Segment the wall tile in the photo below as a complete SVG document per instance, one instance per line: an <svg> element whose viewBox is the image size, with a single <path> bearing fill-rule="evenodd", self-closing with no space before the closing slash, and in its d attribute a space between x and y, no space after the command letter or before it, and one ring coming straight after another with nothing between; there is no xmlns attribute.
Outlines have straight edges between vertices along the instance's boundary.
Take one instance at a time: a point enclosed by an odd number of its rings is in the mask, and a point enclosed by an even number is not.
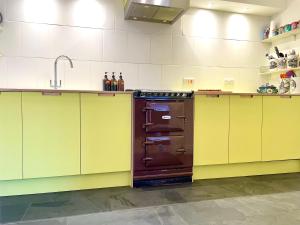
<svg viewBox="0 0 300 225"><path fill-rule="evenodd" d="M227 61L227 59L230 55L230 51L226 51L224 48L224 40L219 39L201 38L195 38L195 42L194 53L196 57L197 61L197 65L206 66L219 66L224 64L224 61Z"/></svg>
<svg viewBox="0 0 300 225"><path fill-rule="evenodd" d="M90 64L89 62L77 61L73 61L74 67L75 68L70 68L67 61L67 65L65 65L65 76L64 76L62 89L71 89L88 90L92 90L91 81L91 69Z"/></svg>
<svg viewBox="0 0 300 225"><path fill-rule="evenodd" d="M238 40L260 41L262 38L262 33L264 28L269 24L270 18L268 17L256 16L214 11L202 9L191 9L183 16L182 20L183 34L189 36L193 36L207 38L231 39Z"/></svg>
<svg viewBox="0 0 300 225"><path fill-rule="evenodd" d="M21 51L21 24L17 23L8 22L4 22L3 25L3 30L0 34L0 53L5 55L8 56L15 56L20 55Z"/></svg>
<svg viewBox="0 0 300 225"><path fill-rule="evenodd" d="M53 50L54 44L52 38L52 34L50 33L50 29L51 29L49 25L42 24L24 23L20 26L22 27L21 42L21 47L22 51L21 55L23 56L34 57L42 57L49 58L53 57Z"/></svg>
<svg viewBox="0 0 300 225"><path fill-rule="evenodd" d="M200 9L190 9L182 18L182 31L184 35L189 36L208 38L221 38L223 33L224 33L223 19L224 19L223 13L213 11L209 10Z"/></svg>
<svg viewBox="0 0 300 225"><path fill-rule="evenodd" d="M125 83L125 89L138 89L140 88L139 83L139 66L136 64L122 63L118 63L114 66L116 67L116 71L119 77L120 72L122 72L124 81Z"/></svg>
<svg viewBox="0 0 300 225"><path fill-rule="evenodd" d="M11 57L6 58L7 74L7 87L10 88L49 88L49 80L53 73L53 69L52 64L50 60L40 59L19 58Z"/></svg>
<svg viewBox="0 0 300 225"><path fill-rule="evenodd" d="M162 71L162 86L164 89L175 90L182 90L183 86L183 78L188 74L185 74L185 67L182 65L164 65Z"/></svg>
<svg viewBox="0 0 300 225"><path fill-rule="evenodd" d="M114 7L112 1L102 0L89 1L83 0L42 0L44 1L36 0L7 0L7 16L8 20L13 21L21 21L37 23L57 24L64 25L95 28L114 29Z"/></svg>
<svg viewBox="0 0 300 225"><path fill-rule="evenodd" d="M238 92L256 92L257 88L262 84L264 83L260 74L259 73L259 69L245 68L243 69L241 69L237 72L239 73L237 77L236 76L235 87L235 91Z"/></svg>
<svg viewBox="0 0 300 225"><path fill-rule="evenodd" d="M156 64L171 64L172 62L172 35L168 34L164 34L162 35L152 35L151 38L151 63Z"/></svg>
<svg viewBox="0 0 300 225"><path fill-rule="evenodd" d="M150 39L149 35L134 33L129 33L128 36L128 58L129 62L140 63L149 63L150 61Z"/></svg>
<svg viewBox="0 0 300 225"><path fill-rule="evenodd" d="M6 63L6 59L5 57L1 57L0 60L0 87L5 88L7 87L7 76Z"/></svg>
<svg viewBox="0 0 300 225"><path fill-rule="evenodd" d="M265 59L265 54L267 53L267 49L266 46L261 43L256 42L240 41L227 40L223 42L223 53L227 53L223 56L227 58L225 59L227 60L222 60L221 66L230 67L258 67L264 65Z"/></svg>
<svg viewBox="0 0 300 225"><path fill-rule="evenodd" d="M79 60L102 60L102 31L97 29L89 29L85 28L71 27L51 26L51 30L50 32L54 35L53 40L54 48L53 54L55 57L62 54L66 54L72 58Z"/></svg>
<svg viewBox="0 0 300 225"><path fill-rule="evenodd" d="M118 31L106 30L104 31L103 32L103 60L106 61L126 62L128 57L128 50L127 43L128 39L127 36L127 32L123 31Z"/></svg>
<svg viewBox="0 0 300 225"><path fill-rule="evenodd" d="M197 65L198 61L197 62L196 50L195 46L196 46L195 38L191 38L182 36L174 36L173 39L173 64L186 65Z"/></svg>
<svg viewBox="0 0 300 225"><path fill-rule="evenodd" d="M139 87L142 89L161 89L165 88L161 86L162 74L161 76L162 68L162 67L158 65L144 64L140 64L139 67Z"/></svg>

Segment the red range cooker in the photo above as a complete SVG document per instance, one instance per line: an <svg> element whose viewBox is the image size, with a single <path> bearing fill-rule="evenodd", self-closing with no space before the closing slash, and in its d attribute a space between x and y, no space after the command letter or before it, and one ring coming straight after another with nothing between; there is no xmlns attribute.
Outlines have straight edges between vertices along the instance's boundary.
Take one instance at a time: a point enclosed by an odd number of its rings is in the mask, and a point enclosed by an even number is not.
<svg viewBox="0 0 300 225"><path fill-rule="evenodd" d="M150 91L134 91L134 123L133 156L133 187L164 185L176 183L188 182L192 182L193 154L193 92Z"/></svg>

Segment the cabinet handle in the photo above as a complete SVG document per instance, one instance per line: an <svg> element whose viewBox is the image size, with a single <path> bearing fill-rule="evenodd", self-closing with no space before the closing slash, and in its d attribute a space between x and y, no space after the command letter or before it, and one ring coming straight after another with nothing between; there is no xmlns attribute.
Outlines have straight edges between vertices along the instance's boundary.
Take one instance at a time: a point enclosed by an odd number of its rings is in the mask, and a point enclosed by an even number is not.
<svg viewBox="0 0 300 225"><path fill-rule="evenodd" d="M179 149L177 149L176 152L181 153L185 153L187 151L183 148Z"/></svg>
<svg viewBox="0 0 300 225"><path fill-rule="evenodd" d="M144 162L151 161L154 159L150 157L145 157L147 158L143 158L143 160Z"/></svg>
<svg viewBox="0 0 300 225"><path fill-rule="evenodd" d="M42 95L45 96L60 96L63 94L60 92L50 92L52 91L48 92L44 91L46 92L42 92Z"/></svg>
<svg viewBox="0 0 300 225"><path fill-rule="evenodd" d="M282 98L291 99L293 97L290 95L284 96L282 95L279 97Z"/></svg>
<svg viewBox="0 0 300 225"><path fill-rule="evenodd" d="M98 93L98 96L112 96L113 97L117 95L114 93Z"/></svg>
<svg viewBox="0 0 300 225"><path fill-rule="evenodd" d="M255 96L253 95L240 95L241 98L253 98Z"/></svg>
<svg viewBox="0 0 300 225"><path fill-rule="evenodd" d="M221 96L217 94L216 95L210 94L212 95L206 95L206 97L213 98L219 98Z"/></svg>

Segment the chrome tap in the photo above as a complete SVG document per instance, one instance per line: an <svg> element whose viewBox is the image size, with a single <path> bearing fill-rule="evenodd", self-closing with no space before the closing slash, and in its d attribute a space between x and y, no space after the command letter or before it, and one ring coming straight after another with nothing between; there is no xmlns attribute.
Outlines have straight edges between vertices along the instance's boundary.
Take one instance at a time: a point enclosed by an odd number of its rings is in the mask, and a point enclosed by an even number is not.
<svg viewBox="0 0 300 225"><path fill-rule="evenodd" d="M57 65L59 60L64 58L68 60L70 64L70 67L73 68L73 64L72 60L68 56L62 55L58 57L57 57L54 64L54 80L53 84L51 79L50 82L50 87L54 87L52 88L56 89L60 88L62 83L60 79L58 84L57 68Z"/></svg>

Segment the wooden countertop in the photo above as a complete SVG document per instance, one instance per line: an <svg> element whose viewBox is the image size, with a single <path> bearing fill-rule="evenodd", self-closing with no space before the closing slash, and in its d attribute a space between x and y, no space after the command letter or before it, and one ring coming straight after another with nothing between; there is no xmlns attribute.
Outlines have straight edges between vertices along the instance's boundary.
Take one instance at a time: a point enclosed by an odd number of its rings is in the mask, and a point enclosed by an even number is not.
<svg viewBox="0 0 300 225"><path fill-rule="evenodd" d="M56 93L60 94L61 93L89 93L105 95L124 94L131 94L134 92L132 91L106 91L88 90L72 90L54 89L12 89L0 88L0 93L3 92L32 92L51 93L55 94Z"/></svg>
<svg viewBox="0 0 300 225"><path fill-rule="evenodd" d="M0 93L3 92L37 92L53 94L58 93L56 94L65 93L89 93L103 95L127 94L133 94L133 91L107 91L87 90L75 90L55 89L16 89L4 88L0 88ZM234 95L241 96L276 96L300 96L300 94L266 94L256 93L236 92L229 92L209 91L195 91L194 94L197 95L217 96L220 95L231 95L236 96Z"/></svg>
<svg viewBox="0 0 300 225"><path fill-rule="evenodd" d="M253 93L245 93L229 92L214 92L210 91L206 92L204 91L200 91L202 92L195 92L195 95L203 95L212 96L225 95L229 95L246 96L244 97L251 96L279 96L283 97L290 96L300 96L300 94L269 94Z"/></svg>

